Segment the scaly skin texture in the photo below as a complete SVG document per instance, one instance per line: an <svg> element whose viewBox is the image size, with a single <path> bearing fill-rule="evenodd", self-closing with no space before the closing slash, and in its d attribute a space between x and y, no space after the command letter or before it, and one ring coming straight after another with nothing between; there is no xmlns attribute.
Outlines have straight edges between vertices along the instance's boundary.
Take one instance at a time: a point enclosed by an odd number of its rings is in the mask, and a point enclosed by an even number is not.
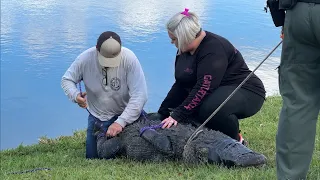
<svg viewBox="0 0 320 180"><path fill-rule="evenodd" d="M255 152L249 149L245 146L226 135L218 131L210 130L205 128L186 146L185 146L188 139L197 128L189 124L179 123L177 126L166 129L159 128L155 129L147 129L140 137L140 130L145 127L162 123L154 114L149 114L145 117L147 118L141 117L132 124L129 125L116 137L109 139L102 134L98 135L97 144L98 154L100 158L111 158L118 155L140 161L155 161L155 162L171 160L180 160L187 164L210 163L223 163L229 165L244 166L260 166L266 163L266 159L264 155Z"/></svg>

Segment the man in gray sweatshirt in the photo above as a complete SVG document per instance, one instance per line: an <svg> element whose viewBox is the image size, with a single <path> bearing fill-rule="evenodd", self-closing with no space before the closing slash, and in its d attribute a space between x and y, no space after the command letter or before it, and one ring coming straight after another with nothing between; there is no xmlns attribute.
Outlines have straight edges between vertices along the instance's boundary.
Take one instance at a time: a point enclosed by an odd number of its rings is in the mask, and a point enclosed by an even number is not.
<svg viewBox="0 0 320 180"><path fill-rule="evenodd" d="M80 54L66 71L62 78L61 83L62 88L67 96L72 102L76 103L81 107L87 109L89 113L88 122L86 144L86 158L98 158L97 153L97 147L96 138L94 135L94 124L100 122L106 130L106 136L113 137L122 132L126 125L131 123L139 118L147 99L147 88L144 73L138 59L132 51L122 46L120 36L114 32L108 31L101 34L98 39L95 47L91 47ZM81 81L84 81L86 92L80 92L75 85Z"/></svg>

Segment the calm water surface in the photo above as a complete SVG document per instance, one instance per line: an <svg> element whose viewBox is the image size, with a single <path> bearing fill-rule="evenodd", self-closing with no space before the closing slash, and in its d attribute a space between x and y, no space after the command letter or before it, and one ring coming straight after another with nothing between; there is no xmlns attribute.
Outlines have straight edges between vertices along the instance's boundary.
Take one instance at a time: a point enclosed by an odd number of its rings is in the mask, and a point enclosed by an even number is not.
<svg viewBox="0 0 320 180"><path fill-rule="evenodd" d="M123 45L133 50L139 59L145 72L148 86L149 98L145 108L148 111L156 111L174 81L173 72L174 57L176 51L175 47L171 45L165 29L165 24L169 17L179 11L183 11L186 6L199 15L204 29L221 35L229 39L242 53L251 69L255 68L280 40L279 35L280 29L273 26L270 14L266 14L263 10L265 0L252 1L248 0L227 1L223 0L137 0L133 1L123 0L110 0L106 2L95 0L88 1L82 0L75 1L53 0L1 0L1 149L15 148L20 144L26 145L37 143L39 137L44 136L52 138L62 135L71 135L73 131L86 128L87 120L87 112L69 101L60 87L60 78L79 53L90 47L95 45L97 37L104 31L109 30L118 32L122 38ZM278 92L277 72L275 68L279 65L280 47L261 67L257 72L264 82L269 96Z"/></svg>

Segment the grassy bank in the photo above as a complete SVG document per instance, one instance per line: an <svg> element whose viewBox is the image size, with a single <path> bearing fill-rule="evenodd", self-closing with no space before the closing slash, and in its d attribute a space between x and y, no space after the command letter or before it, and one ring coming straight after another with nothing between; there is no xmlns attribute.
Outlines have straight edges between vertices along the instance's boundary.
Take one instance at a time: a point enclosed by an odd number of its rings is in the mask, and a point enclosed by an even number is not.
<svg viewBox="0 0 320 180"><path fill-rule="evenodd" d="M140 163L122 159L112 160L87 160L84 158L85 150L85 135L84 131L75 132L73 136L69 137L63 136L56 139L51 139L41 138L38 145L26 146L20 146L13 150L8 150L0 152L1 158L1 170L0 179L92 179L214 179L225 180L236 179L269 180L276 179L275 160L275 137L277 128L278 116L281 106L281 101L279 97L268 98L261 111L254 116L245 120L241 121L241 130L244 136L249 142L250 148L266 155L268 159L267 166L259 169L255 168L240 168L228 169L223 167L202 165L197 167L189 168L177 163L172 162L168 163ZM318 123L317 128L316 147L314 153L311 167L309 173L309 179L315 180L320 178L320 123ZM10 172L21 171L40 167L52 168L49 170L45 170L21 174L6 174Z"/></svg>

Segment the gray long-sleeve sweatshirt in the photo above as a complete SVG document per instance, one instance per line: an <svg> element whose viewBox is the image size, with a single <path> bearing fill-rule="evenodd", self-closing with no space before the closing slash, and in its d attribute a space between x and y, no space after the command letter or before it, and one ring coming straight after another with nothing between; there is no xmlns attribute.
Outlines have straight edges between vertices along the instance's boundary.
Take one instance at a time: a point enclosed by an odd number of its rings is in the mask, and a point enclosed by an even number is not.
<svg viewBox="0 0 320 180"><path fill-rule="evenodd" d="M87 98L88 109L91 114L102 121L110 120L114 115L120 115L116 121L118 123L123 127L133 122L138 119L147 100L147 88L144 73L138 59L132 51L122 46L121 59L120 66L107 69L107 86L104 84L105 78L102 66L98 63L96 47L93 47L88 49L79 55L67 70L63 76L61 82L61 86L65 93L72 102L76 103L76 97L80 92L76 85L82 80L83 80L87 94L86 98Z"/></svg>

